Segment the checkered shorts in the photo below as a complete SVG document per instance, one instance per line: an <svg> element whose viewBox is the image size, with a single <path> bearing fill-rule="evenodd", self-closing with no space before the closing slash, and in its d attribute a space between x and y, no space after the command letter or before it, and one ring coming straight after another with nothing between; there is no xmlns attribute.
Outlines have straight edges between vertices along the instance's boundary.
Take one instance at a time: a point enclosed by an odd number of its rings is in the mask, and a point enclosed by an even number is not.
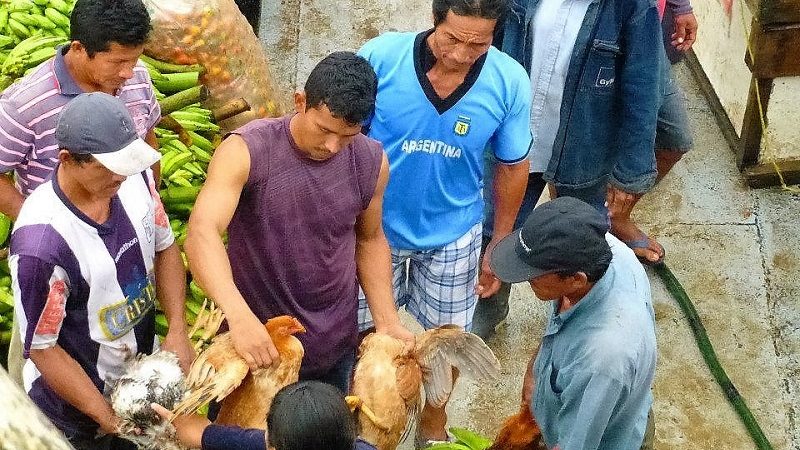
<svg viewBox="0 0 800 450"><path fill-rule="evenodd" d="M395 300L398 308L403 307L426 329L448 324L456 324L470 331L477 300L476 286L478 281L481 244L482 223L478 223L457 240L437 249L422 251L392 249L393 281ZM360 292L358 317L359 321L359 332L374 326L363 292Z"/></svg>

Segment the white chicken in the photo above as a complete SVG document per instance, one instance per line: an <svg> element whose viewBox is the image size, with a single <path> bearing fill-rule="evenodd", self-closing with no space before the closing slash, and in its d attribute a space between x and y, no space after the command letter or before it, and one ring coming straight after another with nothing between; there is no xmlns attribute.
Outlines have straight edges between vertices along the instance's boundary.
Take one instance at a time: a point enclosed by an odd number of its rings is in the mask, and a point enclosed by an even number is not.
<svg viewBox="0 0 800 450"><path fill-rule="evenodd" d="M175 354L167 351L160 351L150 355L140 355L134 358L128 363L123 376L118 379L110 394L111 406L117 416L122 420L120 436L131 441L144 450L183 450L186 449L175 440L175 429L170 423L161 419L149 405L155 403L171 408L185 397L187 391L184 377Z"/></svg>

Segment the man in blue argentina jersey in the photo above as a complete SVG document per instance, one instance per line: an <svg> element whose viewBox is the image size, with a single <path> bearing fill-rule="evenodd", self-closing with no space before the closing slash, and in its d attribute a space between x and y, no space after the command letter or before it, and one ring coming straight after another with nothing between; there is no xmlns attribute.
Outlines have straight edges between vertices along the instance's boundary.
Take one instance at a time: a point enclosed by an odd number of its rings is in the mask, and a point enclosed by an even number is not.
<svg viewBox="0 0 800 450"><path fill-rule="evenodd" d="M366 43L358 52L370 62L378 75L378 91L374 116L369 125L369 136L383 143L390 165L390 175L384 198L384 230L392 250L396 300L427 329L446 324L456 324L469 330L478 296L492 295L500 286L488 266L488 256L480 262L484 149L489 144L499 162L495 174L495 242L511 232L527 181L529 163L526 158L531 141L529 124L531 89L525 70L510 57L490 47L495 26L505 7L505 0L433 0L434 29L418 33L386 33ZM446 412L426 405L420 417L417 441L446 438ZM363 298L358 321L362 331L371 328L372 321ZM489 244L487 255L491 254L494 242Z"/></svg>
<svg viewBox="0 0 800 450"><path fill-rule="evenodd" d="M53 178L36 188L23 204L12 234L9 263L12 272L16 320L20 327L26 361L23 370L24 386L30 397L77 449L133 449L133 445L114 436L120 423L103 394L122 373L125 359L138 353L152 353L157 347L155 332L155 307L156 295L167 316L170 327L162 348L176 352L185 371L195 357L184 322L185 271L149 167L159 160L159 154L137 135L135 124L123 102L110 95L98 92L79 95L62 110L55 132L60 150ZM98 429L106 435L96 439Z"/></svg>

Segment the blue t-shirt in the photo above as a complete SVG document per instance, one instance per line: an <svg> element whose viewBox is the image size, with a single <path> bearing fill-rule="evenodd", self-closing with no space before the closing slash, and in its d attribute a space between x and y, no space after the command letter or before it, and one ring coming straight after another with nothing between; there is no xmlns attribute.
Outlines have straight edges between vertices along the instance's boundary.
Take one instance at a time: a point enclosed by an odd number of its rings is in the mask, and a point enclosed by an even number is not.
<svg viewBox="0 0 800 450"><path fill-rule="evenodd" d="M548 448L558 447L562 450L638 450L642 444L647 424L647 417L653 401L651 390L656 364L655 320L648 278L631 249L611 235L607 235L613 257L607 272L577 304L561 314L557 310L557 302L553 300L551 313L534 366L535 387L531 410L539 425Z"/></svg>
<svg viewBox="0 0 800 450"><path fill-rule="evenodd" d="M448 99L439 99L427 78L433 56L424 41L431 31L421 33L386 33L367 42L359 52L375 69L378 79L378 91L374 115L369 126L369 136L383 143L390 165L390 175L384 198L383 220L385 232L391 246L398 249L421 250L437 248L454 241L483 219L483 204L482 194L484 173L483 152L489 144L500 163L513 164L526 158L531 143L530 120L531 87L526 72L516 61L493 47L476 62L462 85Z"/></svg>

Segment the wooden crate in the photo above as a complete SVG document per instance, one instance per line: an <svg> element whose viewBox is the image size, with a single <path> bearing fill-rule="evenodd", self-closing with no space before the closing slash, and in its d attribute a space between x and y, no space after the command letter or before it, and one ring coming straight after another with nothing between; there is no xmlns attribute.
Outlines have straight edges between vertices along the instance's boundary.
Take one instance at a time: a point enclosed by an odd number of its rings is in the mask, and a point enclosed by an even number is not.
<svg viewBox="0 0 800 450"><path fill-rule="evenodd" d="M800 0L747 0L747 3L754 16L765 26L769 26L785 24L795 24L800 23Z"/></svg>
<svg viewBox="0 0 800 450"><path fill-rule="evenodd" d="M766 25L754 17L752 24L749 44L746 57L746 61L754 77L759 78L775 78L800 75L800 22L794 24L772 25Z"/></svg>

